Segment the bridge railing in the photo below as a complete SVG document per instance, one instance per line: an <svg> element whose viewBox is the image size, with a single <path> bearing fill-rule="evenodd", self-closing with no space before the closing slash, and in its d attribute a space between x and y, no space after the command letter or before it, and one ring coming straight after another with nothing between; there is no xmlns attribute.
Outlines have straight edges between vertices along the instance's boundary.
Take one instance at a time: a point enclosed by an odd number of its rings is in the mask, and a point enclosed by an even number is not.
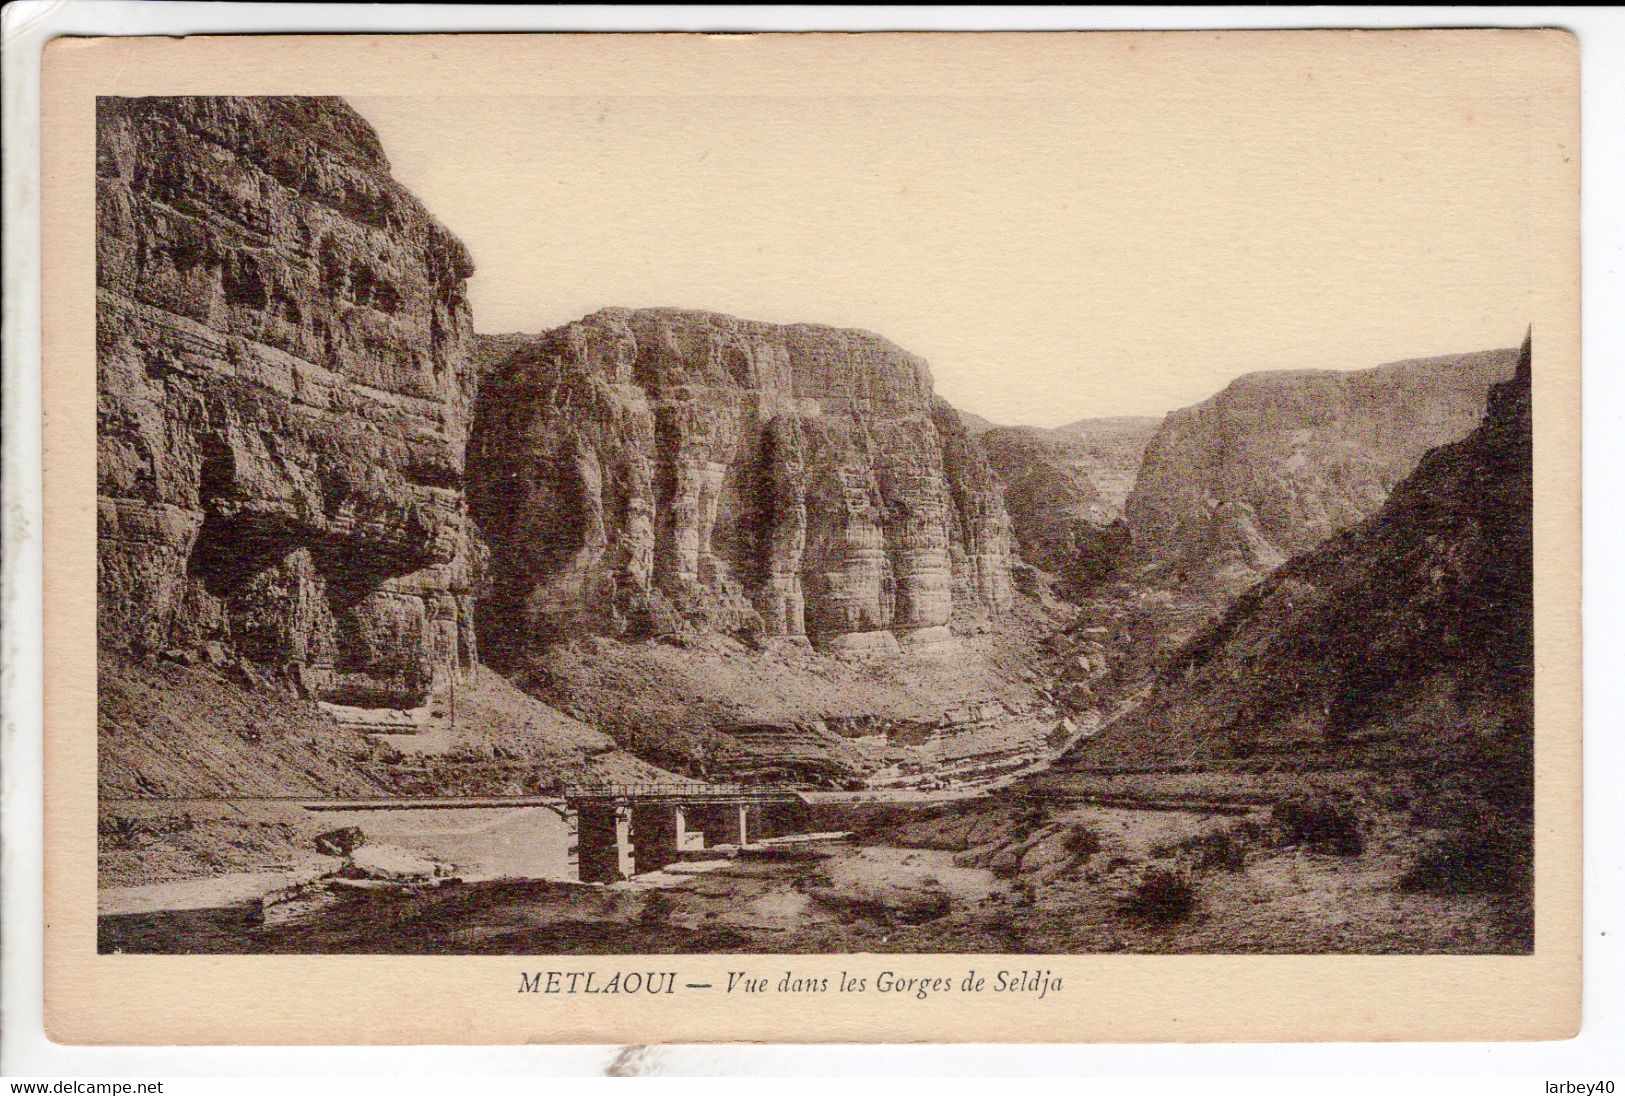
<svg viewBox="0 0 1625 1096"><path fill-rule="evenodd" d="M794 794L788 789L759 785L723 784L692 782L598 782L566 785L563 791L564 798L692 798L699 799L780 796Z"/></svg>

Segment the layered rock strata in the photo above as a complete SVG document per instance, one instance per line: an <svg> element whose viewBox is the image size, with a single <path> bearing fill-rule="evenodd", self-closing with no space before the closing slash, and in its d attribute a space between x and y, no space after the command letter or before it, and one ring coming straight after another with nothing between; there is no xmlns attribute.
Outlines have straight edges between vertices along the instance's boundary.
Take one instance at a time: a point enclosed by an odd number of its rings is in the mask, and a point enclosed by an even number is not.
<svg viewBox="0 0 1625 1096"><path fill-rule="evenodd" d="M99 643L141 656L166 652L250 664L323 700L369 707L414 708L473 667L476 656L472 604L479 554L463 501L463 461L473 382L468 353L472 332L464 285L473 268L466 250L396 181L372 128L338 98L184 98L99 99L97 135Z"/></svg>
<svg viewBox="0 0 1625 1096"><path fill-rule="evenodd" d="M470 452L470 505L491 548L491 590L479 609L486 648L500 661L581 631L632 637L709 629L754 639L805 640L836 651L883 652L944 646L955 618L998 610L1010 599L1010 531L996 481L953 409L933 396L927 363L872 334L807 325L780 326L694 311L606 309L544 335L481 338L484 373Z"/></svg>

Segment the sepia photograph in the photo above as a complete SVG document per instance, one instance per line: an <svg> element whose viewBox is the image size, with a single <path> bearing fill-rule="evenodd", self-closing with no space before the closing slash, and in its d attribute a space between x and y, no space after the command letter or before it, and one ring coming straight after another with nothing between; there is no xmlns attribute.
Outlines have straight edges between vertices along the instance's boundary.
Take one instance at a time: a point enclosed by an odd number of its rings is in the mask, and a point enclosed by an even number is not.
<svg viewBox="0 0 1625 1096"><path fill-rule="evenodd" d="M94 483L94 560L76 565L87 624L55 694L85 718L52 732L77 768L48 823L85 854L52 861L96 912L63 970L80 987L99 957L261 957L254 978L362 967L267 965L266 956L503 958L468 971L503 1002L632 995L792 1009L798 999L919 1002L912 1038L931 1038L928 1008L1008 997L1053 1038L1095 1038L1064 1010L1108 1007L1094 956L1565 958L1577 931L1578 660L1576 74L1573 38L1555 30L1207 34L590 36L64 41L53 63L76 141L45 177L75 214L74 329L95 394L71 453ZM588 1009L544 1024L552 1039L631 1031ZM175 979L250 967L133 967ZM809 1038L879 1038L809 1019Z"/></svg>
<svg viewBox="0 0 1625 1096"><path fill-rule="evenodd" d="M929 361L876 331L613 300L547 330L486 331L468 290L480 260L391 169L384 133L343 97L102 98L97 113L100 941L109 950L528 952L807 951L1524 952L1532 945L1531 343L1514 308L1515 271L1483 270L1467 316L1439 315L1421 350L1475 337L1456 353L1343 369L1254 370L1163 414L1100 415L1050 399L1040 422L999 422L1035 400L958 407L936 391ZM678 104L578 105L552 119L547 104L437 102L440 125L577 129L606 170L642 152L656 160L647 181L613 178L614 197L648 218L712 214L704 129L669 126ZM713 126L761 130L762 156L817 158L796 116L833 142L864 140L822 107L746 103L686 108ZM1056 242L966 230L960 262L1048 263ZM944 187L932 168L881 161L857 185L904 191L876 213L906 216L909 187ZM648 243L583 242L636 293ZM484 198L547 176L514 145ZM920 199L922 234L949 220L952 191ZM924 145L997 139L978 117ZM1462 234L1492 257L1504 225L1473 223ZM1101 322L1063 315L1039 345ZM1082 236L1093 204L1122 195L1074 192ZM1153 412L1156 382L1114 402ZM1075 369L1101 367L1100 347L1077 343Z"/></svg>

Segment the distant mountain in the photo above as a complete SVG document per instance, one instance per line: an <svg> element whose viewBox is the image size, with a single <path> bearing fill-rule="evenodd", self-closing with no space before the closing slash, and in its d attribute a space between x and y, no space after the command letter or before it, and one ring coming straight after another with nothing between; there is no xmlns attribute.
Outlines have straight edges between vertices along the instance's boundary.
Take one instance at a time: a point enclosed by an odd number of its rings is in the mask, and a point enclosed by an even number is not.
<svg viewBox="0 0 1625 1096"><path fill-rule="evenodd" d="M1160 417L1124 416L1083 419L1054 429L1053 434L1066 438L1071 451L1088 464L1090 479L1105 504L1112 510L1114 518L1120 516L1136 479L1148 445L1162 421Z"/></svg>
<svg viewBox="0 0 1625 1096"><path fill-rule="evenodd" d="M1373 513L1430 448L1462 438L1479 420L1489 386L1511 376L1517 351L1507 349L1399 362L1363 371L1278 371L1243 375L1209 400L1168 414L1151 439L1124 510L1138 562L1158 568L1171 579L1227 598L1247 587L1292 555L1310 548Z"/></svg>
<svg viewBox="0 0 1625 1096"><path fill-rule="evenodd" d="M974 437L979 436L989 430L995 429L998 425L984 417L971 412L960 410L958 413L968 433Z"/></svg>
<svg viewBox="0 0 1625 1096"><path fill-rule="evenodd" d="M1526 340L1512 379L1489 389L1487 415L1465 439L1432 449L1371 517L1286 563L1235 603L1219 622L1196 636L1167 666L1146 701L1125 724L1090 747L1091 756L1143 759L1148 757L1219 758L1384 744L1401 750L1467 750L1527 768L1532 738L1532 467L1530 408L1530 345ZM1499 355L1484 355L1479 365L1499 369Z"/></svg>
<svg viewBox="0 0 1625 1096"><path fill-rule="evenodd" d="M1114 418L1083 421L1052 429L1027 426L990 428L977 438L1004 485L1005 502L1021 556L1031 565L1059 577L1076 587L1089 585L1107 574L1128 544L1127 530L1121 521L1122 506L1137 471L1142 452L1159 420Z"/></svg>

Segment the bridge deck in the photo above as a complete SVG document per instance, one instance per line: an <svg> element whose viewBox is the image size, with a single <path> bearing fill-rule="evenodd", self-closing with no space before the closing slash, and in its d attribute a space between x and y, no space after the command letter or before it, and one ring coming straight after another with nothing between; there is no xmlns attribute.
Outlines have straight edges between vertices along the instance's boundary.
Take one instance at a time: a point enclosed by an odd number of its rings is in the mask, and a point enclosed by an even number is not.
<svg viewBox="0 0 1625 1096"><path fill-rule="evenodd" d="M801 795L793 789L758 786L661 782L657 783L609 783L566 786L562 797L567 801L594 799L631 800L642 802L703 803L789 803L802 801Z"/></svg>

